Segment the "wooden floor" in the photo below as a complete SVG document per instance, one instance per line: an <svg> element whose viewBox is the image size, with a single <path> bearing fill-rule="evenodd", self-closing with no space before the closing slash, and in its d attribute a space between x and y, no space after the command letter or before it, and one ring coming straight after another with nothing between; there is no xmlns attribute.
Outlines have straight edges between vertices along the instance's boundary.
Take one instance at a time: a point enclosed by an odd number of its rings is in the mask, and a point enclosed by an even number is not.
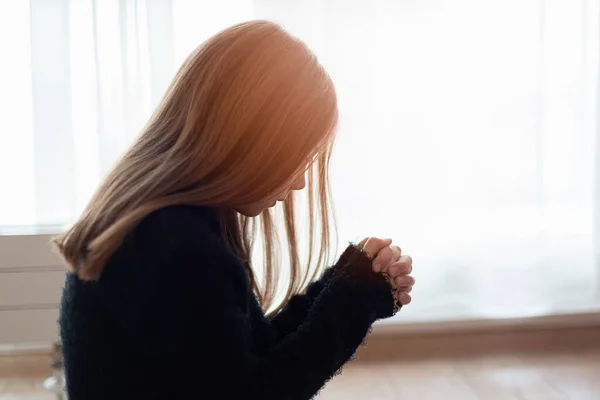
<svg viewBox="0 0 600 400"><path fill-rule="evenodd" d="M430 355L423 359L412 357L405 361L386 359L375 360L371 357L362 357L346 366L342 374L334 378L318 396L318 400L358 399L441 400L567 400L600 400L600 335L596 347L578 340L572 341L572 348L549 348L543 352L532 343L533 352L524 350L496 352L488 354L451 351L440 356ZM44 392L41 381L49 375L47 357L35 356L0 356L0 400L52 400L52 396Z"/></svg>
<svg viewBox="0 0 600 400"><path fill-rule="evenodd" d="M42 386L44 379L50 375L49 360L49 356L2 356L0 359L0 400L55 400L55 397L44 390Z"/></svg>
<svg viewBox="0 0 600 400"><path fill-rule="evenodd" d="M332 380L322 392L320 400L346 399L455 400L567 400L593 400L600 399L600 351L563 354L517 355L513 354L463 358L414 361L409 363L393 362L366 364L358 364L344 370L342 375Z"/></svg>

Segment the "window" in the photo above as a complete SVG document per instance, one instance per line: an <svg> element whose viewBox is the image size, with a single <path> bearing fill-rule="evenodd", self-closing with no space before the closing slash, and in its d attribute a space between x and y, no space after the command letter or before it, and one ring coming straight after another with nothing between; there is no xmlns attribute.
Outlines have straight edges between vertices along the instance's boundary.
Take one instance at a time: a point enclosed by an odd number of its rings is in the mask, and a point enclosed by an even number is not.
<svg viewBox="0 0 600 400"><path fill-rule="evenodd" d="M362 235L393 236L415 260L416 274L415 302L397 320L475 316L498 317L545 314L597 306L600 157L598 134L599 0L559 2L519 0L501 1L462 0L354 1L233 0L207 3L190 0L130 1L32 0L0 5L0 41L9 61L0 64L0 124L0 226L4 232L51 230L72 220L86 203L104 173L141 128L181 62L193 48L215 31L247 18L275 19L312 46L337 84L342 118L332 177L342 243Z"/></svg>

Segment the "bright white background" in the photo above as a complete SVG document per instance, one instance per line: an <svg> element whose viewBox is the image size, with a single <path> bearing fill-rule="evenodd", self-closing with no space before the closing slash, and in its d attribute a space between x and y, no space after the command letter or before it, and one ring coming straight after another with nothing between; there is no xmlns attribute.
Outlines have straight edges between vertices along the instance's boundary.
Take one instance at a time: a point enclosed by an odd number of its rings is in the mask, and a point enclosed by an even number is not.
<svg viewBox="0 0 600 400"><path fill-rule="evenodd" d="M250 18L273 19L310 44L332 76L338 89L342 117L332 176L341 245L360 235L392 236L414 259L417 282L413 304L395 318L400 321L478 316L488 318L540 315L590 309L599 305L600 149L598 137L598 94L600 18L599 0L308 0L220 0L23 0L0 2L0 188L0 233L53 231L75 218L112 162L129 145L161 97L177 67L194 47L218 30Z"/></svg>

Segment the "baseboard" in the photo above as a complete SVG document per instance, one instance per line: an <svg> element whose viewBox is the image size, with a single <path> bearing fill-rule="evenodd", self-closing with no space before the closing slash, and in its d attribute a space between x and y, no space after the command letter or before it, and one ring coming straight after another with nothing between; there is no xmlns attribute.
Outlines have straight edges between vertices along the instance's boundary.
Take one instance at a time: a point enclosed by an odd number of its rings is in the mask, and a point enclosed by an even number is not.
<svg viewBox="0 0 600 400"><path fill-rule="evenodd" d="M456 320L451 320L416 322L412 321L405 323L382 323L376 324L373 330L373 335L439 334L501 332L570 328L583 328L600 326L600 310L594 310L589 312L569 313L519 318L495 318L491 319L479 318Z"/></svg>
<svg viewBox="0 0 600 400"><path fill-rule="evenodd" d="M383 362L396 360L468 357L487 356L491 355L558 352L577 352L600 348L600 314L594 313L505 320L451 321L427 324L393 325L382 325L377 327L357 354L357 359L363 362Z"/></svg>
<svg viewBox="0 0 600 400"><path fill-rule="evenodd" d="M53 347L53 343L49 342L43 342L39 343L28 343L6 344L0 344L0 356L10 356L33 355L48 355L52 353Z"/></svg>

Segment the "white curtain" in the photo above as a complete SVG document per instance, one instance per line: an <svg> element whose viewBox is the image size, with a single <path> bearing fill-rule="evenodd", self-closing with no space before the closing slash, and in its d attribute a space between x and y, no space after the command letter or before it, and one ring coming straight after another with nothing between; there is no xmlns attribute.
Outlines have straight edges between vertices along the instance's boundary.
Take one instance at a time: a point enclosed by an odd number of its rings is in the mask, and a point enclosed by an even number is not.
<svg viewBox="0 0 600 400"><path fill-rule="evenodd" d="M598 307L600 163L598 95L600 17L599 0L327 0L220 0L24 0L0 3L0 41L3 57L0 69L0 228L63 225L77 215L110 165L131 142L159 100L177 67L192 49L217 30L246 19L263 18L278 21L312 47L337 83L342 118L332 175L341 244L363 235L392 236L415 260L415 302L395 319L399 321L437 318L526 316Z"/></svg>

